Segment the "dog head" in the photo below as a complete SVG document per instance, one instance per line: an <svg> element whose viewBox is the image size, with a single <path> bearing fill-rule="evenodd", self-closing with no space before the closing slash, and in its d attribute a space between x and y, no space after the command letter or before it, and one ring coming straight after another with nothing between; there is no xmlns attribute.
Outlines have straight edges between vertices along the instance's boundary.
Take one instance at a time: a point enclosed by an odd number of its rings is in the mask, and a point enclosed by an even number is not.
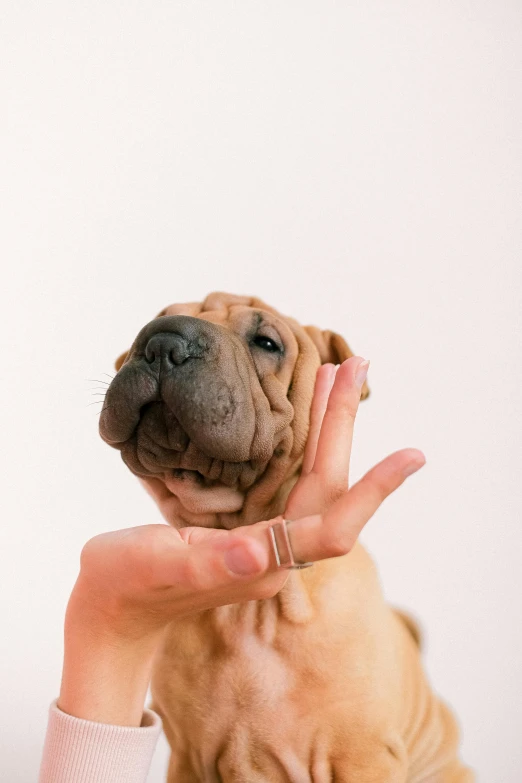
<svg viewBox="0 0 522 783"><path fill-rule="evenodd" d="M286 498L298 475L306 441L316 373L321 363L340 363L353 355L343 338L333 332L300 324L257 299L218 292L209 295L202 303L170 305L140 331L129 350L116 361L117 373L107 392L100 417L100 435L108 444L120 450L124 461L158 503L167 521L175 526L193 525L230 528L273 517L283 511ZM365 382L360 399L370 395Z"/></svg>

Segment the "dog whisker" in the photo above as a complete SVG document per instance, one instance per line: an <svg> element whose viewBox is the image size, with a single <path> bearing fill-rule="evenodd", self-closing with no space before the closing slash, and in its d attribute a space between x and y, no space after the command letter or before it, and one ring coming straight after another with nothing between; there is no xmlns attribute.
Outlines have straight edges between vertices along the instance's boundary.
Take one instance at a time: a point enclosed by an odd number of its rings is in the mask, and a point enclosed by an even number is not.
<svg viewBox="0 0 522 783"><path fill-rule="evenodd" d="M94 412L98 415L102 414L100 413L110 409L114 406L110 405L107 405L109 406L103 407L99 410L100 411ZM99 401L97 402L101 402L103 401Z"/></svg>

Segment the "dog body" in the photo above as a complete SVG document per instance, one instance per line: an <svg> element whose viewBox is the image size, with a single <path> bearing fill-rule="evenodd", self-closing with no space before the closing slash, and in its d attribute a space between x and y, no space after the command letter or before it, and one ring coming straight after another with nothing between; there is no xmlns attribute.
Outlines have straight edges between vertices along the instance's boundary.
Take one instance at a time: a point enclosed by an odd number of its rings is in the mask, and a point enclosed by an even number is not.
<svg viewBox="0 0 522 783"><path fill-rule="evenodd" d="M448 708L432 692L423 671L414 626L385 603L374 565L362 546L357 543L348 556L315 563L313 568L292 573L276 597L226 606L172 622L167 628L156 659L152 682L153 708L161 715L172 752L167 783L317 783L355 781L362 783L463 783L474 779L457 758L458 728ZM130 350L116 365L120 370L107 394L99 428L103 438L121 451L126 463L140 478L170 524L231 528L282 515L288 496L299 475L306 440L315 375L320 362L340 362L352 355L345 341L336 334L302 326L256 299L215 293L202 303L169 307L141 331ZM366 384L361 397L369 396Z"/></svg>
<svg viewBox="0 0 522 783"><path fill-rule="evenodd" d="M153 707L162 717L172 753L168 781L184 783L229 781L255 783L328 783L332 781L382 782L461 781L472 780L456 760L458 733L452 714L431 692L422 669L417 644L401 618L384 602L373 563L360 544L349 555L336 561L325 561L304 572L294 573L275 598L224 607L170 625L157 661L152 684Z"/></svg>

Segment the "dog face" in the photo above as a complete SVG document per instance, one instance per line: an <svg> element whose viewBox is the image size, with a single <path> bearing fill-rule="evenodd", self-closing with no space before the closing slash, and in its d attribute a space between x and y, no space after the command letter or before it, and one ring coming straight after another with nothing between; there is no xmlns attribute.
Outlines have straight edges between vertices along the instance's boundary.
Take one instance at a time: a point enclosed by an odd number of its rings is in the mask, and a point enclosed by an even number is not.
<svg viewBox="0 0 522 783"><path fill-rule="evenodd" d="M288 494L298 475L306 441L316 372L321 363L339 363L353 355L345 341L335 333L301 325L257 299L214 292L202 302L168 306L139 332L129 351L116 361L117 374L108 389L100 417L100 437L119 450L125 463L157 501L167 521L175 526L194 525L231 528L281 514ZM370 392L365 383L360 398L365 399Z"/></svg>

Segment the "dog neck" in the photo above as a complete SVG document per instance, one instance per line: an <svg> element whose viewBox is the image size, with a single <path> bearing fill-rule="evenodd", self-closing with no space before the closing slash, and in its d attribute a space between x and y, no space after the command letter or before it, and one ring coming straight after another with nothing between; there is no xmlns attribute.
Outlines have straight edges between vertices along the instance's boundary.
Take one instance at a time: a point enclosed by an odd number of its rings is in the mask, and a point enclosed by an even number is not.
<svg viewBox="0 0 522 783"><path fill-rule="evenodd" d="M232 649L250 639L257 639L259 643L271 647L280 643L282 638L291 639L300 627L306 634L308 629L320 638L330 625L344 628L352 623L356 628L362 607L368 602L368 586L374 582L367 569L374 569L373 562L358 542L347 556L315 562L312 567L299 571L291 571L282 589L274 597L222 606L177 620L172 623L181 632L181 627L192 627L194 632L213 639L216 644ZM339 603L340 592L344 599Z"/></svg>

